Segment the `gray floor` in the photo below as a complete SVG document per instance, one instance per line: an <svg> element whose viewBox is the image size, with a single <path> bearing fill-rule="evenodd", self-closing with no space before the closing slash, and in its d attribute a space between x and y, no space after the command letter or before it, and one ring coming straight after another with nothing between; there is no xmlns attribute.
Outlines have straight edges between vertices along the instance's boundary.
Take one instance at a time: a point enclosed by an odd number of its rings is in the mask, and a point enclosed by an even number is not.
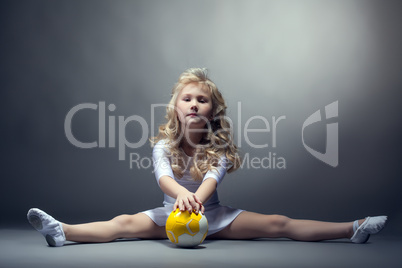
<svg viewBox="0 0 402 268"><path fill-rule="evenodd" d="M143 240L127 240L101 244L77 244L71 243L61 248L54 248L48 247L45 241L39 233L32 229L0 229L0 267L187 267L191 268L202 267L366 267L402 267L402 239L393 237L377 235L372 237L369 243L361 245L356 245L344 240L325 242L299 242L282 239L278 240L227 241L205 241L198 249L179 249L166 240L147 241Z"/></svg>

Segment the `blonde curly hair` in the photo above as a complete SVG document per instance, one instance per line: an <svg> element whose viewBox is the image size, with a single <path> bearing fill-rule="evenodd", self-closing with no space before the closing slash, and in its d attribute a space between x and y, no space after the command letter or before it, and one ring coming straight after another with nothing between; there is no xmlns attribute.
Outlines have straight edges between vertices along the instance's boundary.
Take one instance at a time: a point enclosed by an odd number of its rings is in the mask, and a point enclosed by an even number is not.
<svg viewBox="0 0 402 268"><path fill-rule="evenodd" d="M173 86L171 99L166 109L166 116L167 122L159 127L159 135L150 139L153 147L159 140L164 140L170 151L170 163L175 177L182 178L186 164L183 150L180 148L183 137L182 131L176 108L176 104L178 96L183 88L190 83L196 82L206 85L211 95L213 119L205 125L206 130L200 143L201 146L197 146L194 154L192 167L190 169L190 173L193 179L200 182L209 170L215 169L222 159L222 156L229 163L227 172L235 171L240 165L240 160L237 147L233 141L232 126L226 116L226 105L222 95L215 84L209 79L205 68L190 68L183 72L179 77L178 82Z"/></svg>

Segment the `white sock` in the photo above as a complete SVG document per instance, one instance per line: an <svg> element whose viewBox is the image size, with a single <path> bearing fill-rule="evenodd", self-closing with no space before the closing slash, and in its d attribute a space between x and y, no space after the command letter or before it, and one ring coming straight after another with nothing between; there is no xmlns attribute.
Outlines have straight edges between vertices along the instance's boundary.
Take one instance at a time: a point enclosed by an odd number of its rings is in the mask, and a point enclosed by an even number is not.
<svg viewBox="0 0 402 268"><path fill-rule="evenodd" d="M27 218L31 225L43 235L50 246L54 247L63 246L66 240L64 232L61 223L48 214L41 210L36 208L33 208L28 211Z"/></svg>
<svg viewBox="0 0 402 268"><path fill-rule="evenodd" d="M371 234L375 234L382 230L387 220L387 216L378 216L374 217L367 217L363 223L359 226L357 219L353 224L354 235L351 237L352 242L357 243L366 243L369 238Z"/></svg>

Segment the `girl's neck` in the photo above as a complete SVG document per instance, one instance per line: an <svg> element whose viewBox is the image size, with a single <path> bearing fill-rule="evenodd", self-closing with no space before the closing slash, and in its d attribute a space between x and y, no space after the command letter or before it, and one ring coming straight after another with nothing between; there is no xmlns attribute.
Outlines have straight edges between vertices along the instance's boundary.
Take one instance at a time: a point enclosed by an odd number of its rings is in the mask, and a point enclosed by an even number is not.
<svg viewBox="0 0 402 268"><path fill-rule="evenodd" d="M180 146L184 153L189 156L193 156L197 145L200 144L202 138L202 134L203 133L193 133L196 134L201 134L201 135L185 135Z"/></svg>

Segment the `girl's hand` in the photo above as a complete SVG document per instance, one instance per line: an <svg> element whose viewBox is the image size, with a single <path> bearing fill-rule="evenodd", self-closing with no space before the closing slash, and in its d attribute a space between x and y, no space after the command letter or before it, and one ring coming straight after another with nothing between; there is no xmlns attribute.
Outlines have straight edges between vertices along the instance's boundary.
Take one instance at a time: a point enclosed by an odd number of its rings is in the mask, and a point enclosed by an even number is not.
<svg viewBox="0 0 402 268"><path fill-rule="evenodd" d="M182 191L184 192L180 192L177 196L176 201L173 207L173 211L175 211L179 207L180 211L184 211L186 210L190 212L190 214L193 210L196 214L198 214L200 210L203 215L205 211L204 205L203 207L202 202L195 194L188 191Z"/></svg>

